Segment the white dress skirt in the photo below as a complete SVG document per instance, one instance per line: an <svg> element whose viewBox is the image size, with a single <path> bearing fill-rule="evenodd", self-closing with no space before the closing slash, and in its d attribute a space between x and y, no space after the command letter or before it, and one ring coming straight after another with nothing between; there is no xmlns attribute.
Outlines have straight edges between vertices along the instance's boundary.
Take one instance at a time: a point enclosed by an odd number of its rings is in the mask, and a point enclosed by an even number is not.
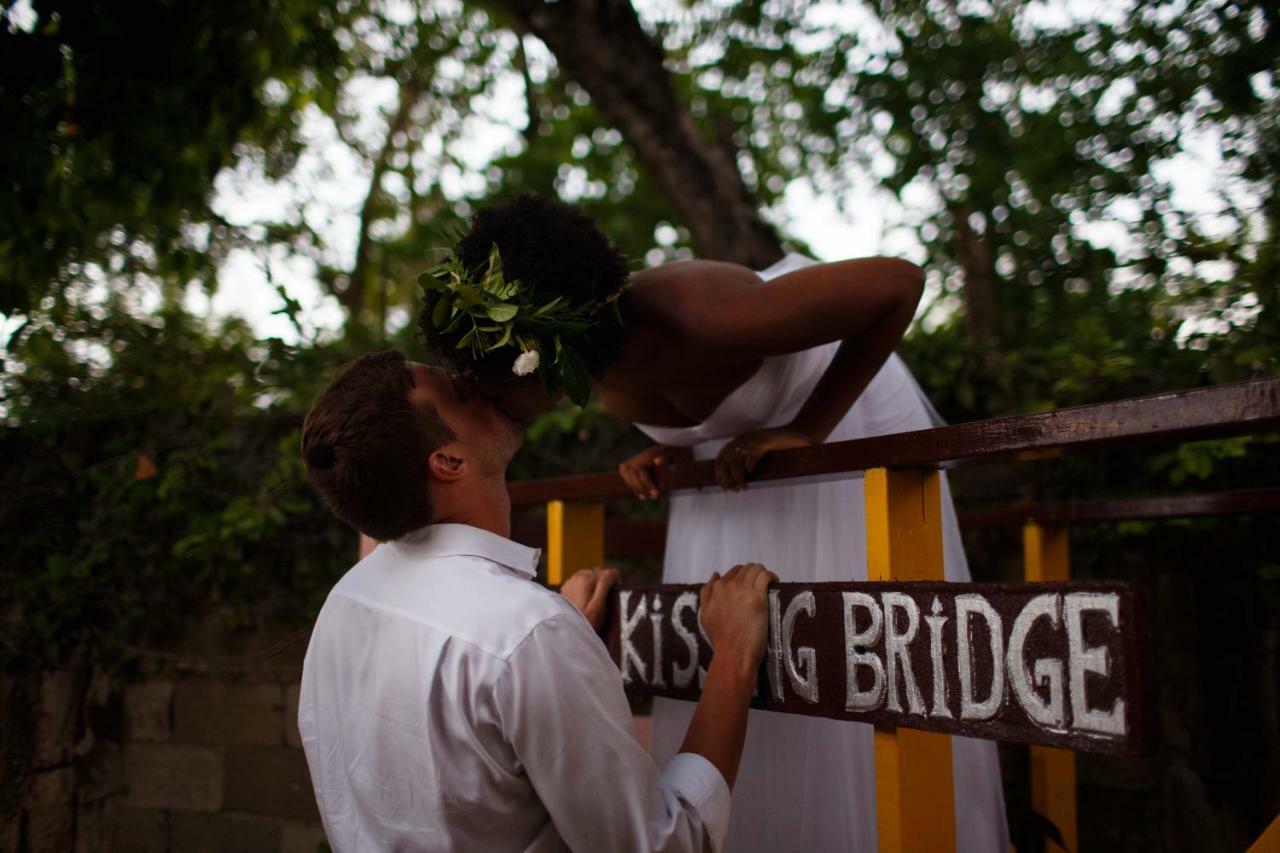
<svg viewBox="0 0 1280 853"><path fill-rule="evenodd" d="M864 724L752 710L733 798L727 853L798 851L877 851L873 726ZM712 572L745 562L761 562L787 582L865 580L867 575L863 478L856 477L833 481L790 481L785 485L752 484L745 492L685 491L671 495L663 580L668 583L703 583ZM808 397L838 348L838 342L766 360L755 375L729 395L705 422L685 429L636 425L659 444L692 447L696 459L713 459L728 440L746 431L789 423ZM965 853L1006 853L1010 848L996 746L992 742L953 736L953 780L958 848ZM892 355L827 440L838 441L938 426L937 416L900 357ZM653 711L653 753L661 766L677 753L691 719L694 703L656 698ZM951 582L971 579L950 494L943 481L945 578ZM759 275L765 281L816 262L791 254Z"/></svg>

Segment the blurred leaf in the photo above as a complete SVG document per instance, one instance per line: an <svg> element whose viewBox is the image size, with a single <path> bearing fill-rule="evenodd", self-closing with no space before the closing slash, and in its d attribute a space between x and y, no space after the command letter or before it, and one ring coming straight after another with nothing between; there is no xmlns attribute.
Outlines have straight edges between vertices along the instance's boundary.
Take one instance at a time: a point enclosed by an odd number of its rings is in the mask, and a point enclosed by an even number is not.
<svg viewBox="0 0 1280 853"><path fill-rule="evenodd" d="M564 345L558 360L562 373L566 394L571 401L580 406L585 406L591 395L591 386L590 377L585 364L581 358L571 346Z"/></svg>

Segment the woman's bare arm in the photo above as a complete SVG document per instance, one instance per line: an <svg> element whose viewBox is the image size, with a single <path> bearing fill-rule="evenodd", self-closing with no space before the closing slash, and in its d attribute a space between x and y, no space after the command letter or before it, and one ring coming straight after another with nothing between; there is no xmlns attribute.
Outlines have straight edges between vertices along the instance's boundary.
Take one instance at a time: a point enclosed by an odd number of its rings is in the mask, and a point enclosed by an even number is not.
<svg viewBox="0 0 1280 853"><path fill-rule="evenodd" d="M880 333L897 341L905 327L902 314L909 320L923 290L923 273L919 267L900 258L873 257L809 266L760 284L754 272L738 265L713 262L691 262L666 268L679 273L680 310L671 313L688 340L725 358L742 362L807 349L824 343Z"/></svg>
<svg viewBox="0 0 1280 853"><path fill-rule="evenodd" d="M766 357L800 351L840 340L836 355L791 424L741 434L722 449L716 461L718 483L725 489L742 489L760 457L771 451L824 442L890 355L910 323L923 289L923 273L917 266L901 259L875 257L805 267L762 284L757 273L740 265L710 261L684 261L642 271L634 276L636 302L665 329L685 362L713 370L718 366L757 363ZM639 494L656 492L651 474L647 477L631 477L627 483ZM639 457L630 461L651 466L651 461Z"/></svg>
<svg viewBox="0 0 1280 853"><path fill-rule="evenodd" d="M767 452L824 442L888 358L909 325L923 289L923 273L917 266L902 260L878 257L805 267L761 285L755 273L737 265L695 261L659 269L667 275L664 299L668 320L692 357L705 363L757 361L770 356L799 351L837 340L842 341L830 365L789 425L743 433L727 444L716 457L716 475L722 489L746 489L748 475Z"/></svg>
<svg viewBox="0 0 1280 853"><path fill-rule="evenodd" d="M852 406L890 355L910 324L919 295L900 303L871 329L844 339L832 361L805 403L792 421L791 426L816 443L823 443Z"/></svg>
<svg viewBox="0 0 1280 853"><path fill-rule="evenodd" d="M884 363L908 327L923 289L923 273L917 266L901 259L875 257L806 267L763 284L753 283L754 273L736 265L702 262L688 265L680 287L681 303L677 313L681 336L708 357L718 360L747 361L802 350L836 340L843 341L835 358L791 426L816 443L824 440Z"/></svg>

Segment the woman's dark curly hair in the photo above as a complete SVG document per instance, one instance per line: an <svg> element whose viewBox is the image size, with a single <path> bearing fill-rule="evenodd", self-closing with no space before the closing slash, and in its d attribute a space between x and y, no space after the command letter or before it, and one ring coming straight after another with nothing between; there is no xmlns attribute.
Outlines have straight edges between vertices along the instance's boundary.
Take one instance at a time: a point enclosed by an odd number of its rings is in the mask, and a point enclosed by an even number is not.
<svg viewBox="0 0 1280 853"><path fill-rule="evenodd" d="M492 246L498 245L505 280L518 280L540 292L563 295L572 307L616 294L630 276L623 256L588 216L572 205L534 194L523 194L477 211L472 217L469 230L454 248L454 254L473 275L484 272ZM512 378L512 349L504 348L475 361L469 350L455 348L465 329L445 335L432 324L431 315L440 292L428 290L419 321L431 360L453 372L466 374L486 384L498 384ZM602 308L597 325L572 337L572 343L591 375L596 376L620 356L625 340L625 321L629 314L627 293L617 300L617 312L612 305Z"/></svg>

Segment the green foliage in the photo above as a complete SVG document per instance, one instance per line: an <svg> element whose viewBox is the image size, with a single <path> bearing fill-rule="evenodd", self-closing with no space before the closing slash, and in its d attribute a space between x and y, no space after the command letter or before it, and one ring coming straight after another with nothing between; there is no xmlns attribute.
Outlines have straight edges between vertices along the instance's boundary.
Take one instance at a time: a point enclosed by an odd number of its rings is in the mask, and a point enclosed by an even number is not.
<svg viewBox="0 0 1280 853"><path fill-rule="evenodd" d="M108 305L74 306L33 320L13 352L23 368L4 377L2 402L7 424L0 438L4 490L0 500L7 536L0 577L7 593L0 668L56 664L72 649L91 649L107 661L120 658L122 646L177 611L213 600L238 608L287 592L299 607L314 606L347 564L354 538L319 506L306 483L298 445L302 403L315 393L325 374L316 367L343 357L340 349L318 348L303 354L277 341L256 341L242 322L209 329L178 308L164 308L148 318L134 316L116 301Z"/></svg>
<svg viewBox="0 0 1280 853"><path fill-rule="evenodd" d="M280 593L308 602L346 565L352 536L329 519L303 484L296 451L296 425L324 377L344 357L387 342L418 353L408 321L418 310L415 278L435 260L437 237L491 197L532 189L578 202L637 264L690 257L688 231L619 133L546 53L476 4L273 3L184 4L162 0L112 6L38 0L32 25L20 25L8 0L0 33L1 178L12 191L0 197L0 305L10 337L3 354L4 516L13 535L0 569L19 625L2 640L5 660L51 660L81 642L112 650L158 613L211 597L237 604ZM1266 4L1176 4L1144 0L1099 20L1064 13L1054 25L1034 24L1030 4L998 2L982 8L923 0L894 0L832 19L814 3L692 3L648 24L667 50L675 86L704 137L731 153L763 205L777 205L790 182L802 178L835 193L870 181L888 199L916 198L907 221L929 275L929 310L903 347L912 368L948 420L961 421L1275 374L1280 346L1280 218L1276 19ZM234 246L307 258L348 313L340 344L307 342L299 301L273 282L302 344L255 340L243 323L205 326L178 307L188 285L216 286L219 266ZM1158 453L1088 456L1034 469L1025 488L1042 498L1252 486L1277 472L1274 440L1199 443ZM251 226L226 221L210 202L215 180L246 168L285 188L303 157L324 157L304 123L331 130L334 145L368 174L354 263L344 258L303 192L292 209ZM511 473L517 477L609 468L645 441L591 404L557 409L536 421ZM1207 137L1235 174L1216 225L1179 208L1169 177L1171 156ZM528 114L518 141L479 166L468 157L468 122L518 74ZM475 300L471 344L492 348L528 314L508 298ZM990 338L975 338L971 308L985 279L995 320ZM369 128L367 97L380 84L396 94Z"/></svg>
<svg viewBox="0 0 1280 853"><path fill-rule="evenodd" d="M1245 436L1231 439L1190 442L1152 455L1146 460L1146 467L1152 476L1165 478L1172 487L1190 486L1201 489L1203 483L1212 481L1215 474L1220 476L1224 470L1239 470L1252 453L1252 460L1248 464L1258 464L1268 460L1275 462L1278 439L1274 436ZM1255 475L1264 472L1254 469Z"/></svg>
<svg viewBox="0 0 1280 853"><path fill-rule="evenodd" d="M563 295L548 298L520 280L505 280L499 247L492 245L484 271L467 270L459 259L451 257L430 268L420 276L433 329L441 336L456 337L457 362L465 373L471 364L502 348L512 350L513 371L525 375L537 370L547 388L564 388L572 402L585 406L591 390L590 377L584 361L573 345L573 338L590 329L606 303L614 305L626 286L603 298L573 306ZM520 365L520 359L529 359L529 365Z"/></svg>
<svg viewBox="0 0 1280 853"><path fill-rule="evenodd" d="M554 74L548 80L537 82L531 77L526 78L528 116L521 150L497 157L486 172L487 184L483 194L472 201L473 206L526 191L558 196L573 202L591 216L637 270L652 258L668 260L692 258L687 229L680 227L673 209L653 179L639 166L620 132L606 125L585 91L573 81ZM659 228L664 225L675 232L675 239L656 245Z"/></svg>
<svg viewBox="0 0 1280 853"><path fill-rule="evenodd" d="M926 388L943 398L943 411L956 420L987 417L1155 390L1269 375L1276 371L1277 199L1275 181L1280 98L1275 91L1280 24L1267 4L1180 4L1147 0L1103 16L1065 4L992 3L976 7L920 0L899 0L847 10L847 19L806 3L700 4L661 30L673 55L686 64L680 81L711 136L726 128L768 202L770 188L804 177L836 193L867 175L890 197L913 199L905 222L922 248L930 308L908 348ZM1174 203L1174 162L1209 144L1222 153L1236 176L1214 190L1221 214L1214 223Z"/></svg>
<svg viewBox="0 0 1280 853"><path fill-rule="evenodd" d="M0 312L26 311L81 278L87 265L109 265L120 278L144 274L186 282L196 276L212 282L221 256L247 236L216 214L209 204L214 179L246 149L257 151L267 175L286 174L302 149L298 126L305 106L331 98L344 59L334 33L345 22L334 4L297 0L284 3L238 2L203 4L156 0L112 5L109 10L90 3L36 0L31 25L19 27L12 0L6 0L0 23L0 52L5 72L0 85L0 127L5 127L6 141L0 152L0 298Z"/></svg>

